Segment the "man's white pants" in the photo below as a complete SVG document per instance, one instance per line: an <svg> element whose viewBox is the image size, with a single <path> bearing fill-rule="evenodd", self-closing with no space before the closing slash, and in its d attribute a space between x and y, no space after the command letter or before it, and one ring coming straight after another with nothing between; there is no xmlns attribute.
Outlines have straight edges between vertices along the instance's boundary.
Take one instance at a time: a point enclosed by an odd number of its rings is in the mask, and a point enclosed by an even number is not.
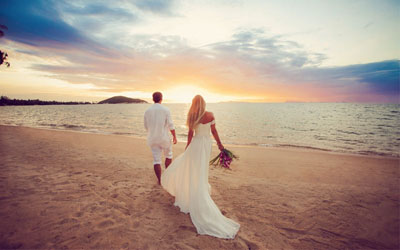
<svg viewBox="0 0 400 250"><path fill-rule="evenodd" d="M172 159L173 155L172 150L172 145L169 145L171 146L165 148L160 146L154 145L150 147L153 155L153 165L160 164L161 166L162 160L162 153L164 153L164 156L169 159Z"/></svg>

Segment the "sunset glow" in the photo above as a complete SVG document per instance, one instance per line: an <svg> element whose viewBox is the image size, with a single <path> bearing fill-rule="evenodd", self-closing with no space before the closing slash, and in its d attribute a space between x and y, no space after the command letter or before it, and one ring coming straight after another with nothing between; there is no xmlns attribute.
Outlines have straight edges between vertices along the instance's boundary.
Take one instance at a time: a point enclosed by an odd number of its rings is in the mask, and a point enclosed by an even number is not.
<svg viewBox="0 0 400 250"><path fill-rule="evenodd" d="M399 64L400 52L398 27L400 2L388 0L378 1L366 0L361 2L336 0L328 1L311 0L303 1L144 1L140 0L108 2L95 0L87 1L58 1L48 0L14 1L6 0L0 2L0 24L8 27L0 41L0 48L9 54L10 68L0 67L0 94L13 98L70 101L98 101L116 95L122 95L150 100L153 91L163 91L165 102L190 102L194 95L202 94L208 102L240 101L258 102L399 102Z"/></svg>
<svg viewBox="0 0 400 250"><path fill-rule="evenodd" d="M166 97L165 102L175 102L190 103L195 95L202 95L207 102L213 102L236 101L240 101L243 97L232 96L222 95L224 94L214 93L210 92L205 89L188 84L186 85L182 85L175 87L171 89L165 89L163 92Z"/></svg>

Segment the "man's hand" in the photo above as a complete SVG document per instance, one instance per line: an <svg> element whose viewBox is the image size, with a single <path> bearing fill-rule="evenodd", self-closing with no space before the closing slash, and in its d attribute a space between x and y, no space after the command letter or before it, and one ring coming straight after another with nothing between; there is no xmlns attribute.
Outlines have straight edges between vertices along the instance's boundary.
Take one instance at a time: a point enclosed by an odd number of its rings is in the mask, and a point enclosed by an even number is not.
<svg viewBox="0 0 400 250"><path fill-rule="evenodd" d="M176 134L174 129L169 131L171 132L171 133L173 137L173 144L176 144L177 142Z"/></svg>

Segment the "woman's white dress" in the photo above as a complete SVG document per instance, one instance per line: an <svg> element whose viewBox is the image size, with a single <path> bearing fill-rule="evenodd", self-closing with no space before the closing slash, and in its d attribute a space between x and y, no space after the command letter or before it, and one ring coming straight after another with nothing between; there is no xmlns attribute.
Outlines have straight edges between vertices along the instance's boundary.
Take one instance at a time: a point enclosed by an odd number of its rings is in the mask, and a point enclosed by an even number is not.
<svg viewBox="0 0 400 250"><path fill-rule="evenodd" d="M238 231L240 226L239 224L223 215L210 196L210 186L208 182L208 177L209 163L212 145L212 141L210 133L210 126L216 122L214 120L206 124L199 124L195 130L194 137L184 153L178 156L164 172L161 178L161 184L171 195L175 196L175 201L174 205L179 207L182 212L190 214L191 219L199 234L204 234L216 237L233 239Z"/></svg>

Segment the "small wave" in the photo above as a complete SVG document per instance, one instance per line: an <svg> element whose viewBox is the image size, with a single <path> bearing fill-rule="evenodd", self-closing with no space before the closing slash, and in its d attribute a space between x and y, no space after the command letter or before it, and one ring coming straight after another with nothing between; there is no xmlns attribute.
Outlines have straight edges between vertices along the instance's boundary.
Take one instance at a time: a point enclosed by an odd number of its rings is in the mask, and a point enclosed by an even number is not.
<svg viewBox="0 0 400 250"><path fill-rule="evenodd" d="M225 141L226 144L236 145L243 146L262 146L265 144L253 143L243 143L232 141ZM267 145L266 143L265 145Z"/></svg>
<svg viewBox="0 0 400 250"><path fill-rule="evenodd" d="M352 143L355 145L356 144L364 144L365 142L365 140L357 139L352 139L342 138L338 138L337 142L338 141L343 142L347 144Z"/></svg>
<svg viewBox="0 0 400 250"><path fill-rule="evenodd" d="M379 120L392 120L394 119L383 117L381 118L376 118ZM392 117L394 117L394 115L389 116Z"/></svg>
<svg viewBox="0 0 400 250"><path fill-rule="evenodd" d="M343 146L335 146L339 149L350 150L354 150L354 148L353 147ZM350 143L350 145L356 145L351 143Z"/></svg>
<svg viewBox="0 0 400 250"><path fill-rule="evenodd" d="M87 126L80 125L66 124L62 124L61 126L68 129L85 129L86 127Z"/></svg>
<svg viewBox="0 0 400 250"><path fill-rule="evenodd" d="M356 152L358 154L365 155L382 156L399 157L399 155L387 153L380 152L369 150L361 150Z"/></svg>
<svg viewBox="0 0 400 250"><path fill-rule="evenodd" d="M111 134L120 135L134 135L134 133L124 132L114 132Z"/></svg>
<svg viewBox="0 0 400 250"><path fill-rule="evenodd" d="M360 135L359 133L351 131L338 130L336 131L342 133L347 134Z"/></svg>
<svg viewBox="0 0 400 250"><path fill-rule="evenodd" d="M328 137L329 136L324 136L314 135L313 137L317 140L327 141L331 141L333 140Z"/></svg>
<svg viewBox="0 0 400 250"><path fill-rule="evenodd" d="M330 152L333 151L328 149L323 148L308 146L299 145L287 144L276 144L273 146L281 147L298 148L307 149L323 151Z"/></svg>
<svg viewBox="0 0 400 250"><path fill-rule="evenodd" d="M52 127L57 127L57 124L49 123L39 123L39 126Z"/></svg>
<svg viewBox="0 0 400 250"><path fill-rule="evenodd" d="M344 144L349 145L353 145L354 146L359 145L359 143L349 140L344 142L346 143ZM340 147L339 145L338 147Z"/></svg>
<svg viewBox="0 0 400 250"><path fill-rule="evenodd" d="M17 124L10 122L6 123L8 122L1 122L0 125L5 126L10 126L14 127L19 126Z"/></svg>
<svg viewBox="0 0 400 250"><path fill-rule="evenodd" d="M91 128L92 129L88 128L87 129L83 129L82 131L88 133L102 133L102 131L98 130L99 129Z"/></svg>

